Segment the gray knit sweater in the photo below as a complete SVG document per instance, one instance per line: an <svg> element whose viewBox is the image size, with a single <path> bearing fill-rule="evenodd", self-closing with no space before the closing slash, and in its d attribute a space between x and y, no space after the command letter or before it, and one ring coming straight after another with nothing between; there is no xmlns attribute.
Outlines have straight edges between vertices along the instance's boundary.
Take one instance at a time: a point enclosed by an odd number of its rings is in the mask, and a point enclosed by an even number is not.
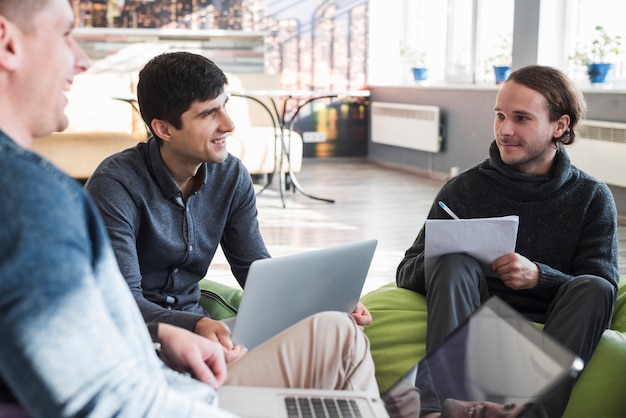
<svg viewBox="0 0 626 418"><path fill-rule="evenodd" d="M490 146L490 158L447 182L437 195L427 218L446 219L450 217L435 203L442 199L460 218L470 218L518 215L520 220L516 248L516 252L535 262L540 270L539 284L532 290L513 290L503 285L491 290L520 311L528 314L545 312L560 285L581 274L590 274L604 278L616 286L619 279L617 263L617 214L612 194L607 186L572 165L567 154L563 149L557 153L552 175L529 175L515 171L502 162L495 140ZM424 226L414 242L407 251L397 270L396 279L398 286L425 294L424 259Z"/></svg>

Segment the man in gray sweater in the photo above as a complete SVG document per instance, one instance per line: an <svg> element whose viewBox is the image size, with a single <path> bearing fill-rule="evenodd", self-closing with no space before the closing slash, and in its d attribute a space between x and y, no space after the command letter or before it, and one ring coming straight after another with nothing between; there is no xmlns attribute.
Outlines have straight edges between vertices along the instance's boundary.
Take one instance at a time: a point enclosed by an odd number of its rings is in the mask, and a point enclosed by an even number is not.
<svg viewBox="0 0 626 418"><path fill-rule="evenodd" d="M618 280L617 253L617 216L614 200L608 187L572 165L564 146L574 142L577 125L584 115L586 105L582 95L564 74L550 67L528 66L513 72L498 93L495 106L494 136L488 159L447 182L439 192L428 215L429 219L445 219L450 217L436 202L443 201L459 218L474 218L519 215L519 228L515 252L497 258L485 273L476 260L467 255L451 254L438 258L429 277L424 272L425 231L423 227L397 268L397 285L426 295L428 307L427 350L432 350L460 323L492 295L497 295L531 320L545 324L544 330L588 362L612 316ZM541 406L547 417L553 418L563 416L574 380ZM426 405L422 400L422 412L436 412L439 407Z"/></svg>

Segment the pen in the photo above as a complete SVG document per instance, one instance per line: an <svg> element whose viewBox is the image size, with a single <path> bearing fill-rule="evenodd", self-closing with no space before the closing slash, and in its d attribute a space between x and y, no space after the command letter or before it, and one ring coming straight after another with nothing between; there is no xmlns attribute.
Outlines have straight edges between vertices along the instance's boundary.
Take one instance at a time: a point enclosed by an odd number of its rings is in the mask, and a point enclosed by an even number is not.
<svg viewBox="0 0 626 418"><path fill-rule="evenodd" d="M439 206L454 219L458 220L459 218L456 214L441 201L438 201Z"/></svg>

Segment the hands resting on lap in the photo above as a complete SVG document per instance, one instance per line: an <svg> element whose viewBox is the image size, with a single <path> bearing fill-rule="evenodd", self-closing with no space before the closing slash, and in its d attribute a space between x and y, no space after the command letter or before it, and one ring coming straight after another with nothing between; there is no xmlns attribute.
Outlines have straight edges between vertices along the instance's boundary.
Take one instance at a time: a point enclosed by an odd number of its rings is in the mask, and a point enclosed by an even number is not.
<svg viewBox="0 0 626 418"><path fill-rule="evenodd" d="M161 358L169 367L180 372L188 372L195 378L217 388L226 380L227 372L226 364L238 359L246 353L247 349L232 342L230 330L223 322L204 317L197 322L193 332L171 325L163 323L159 324L158 334L161 345ZM359 302L350 315L361 328L372 323L372 316L363 303Z"/></svg>

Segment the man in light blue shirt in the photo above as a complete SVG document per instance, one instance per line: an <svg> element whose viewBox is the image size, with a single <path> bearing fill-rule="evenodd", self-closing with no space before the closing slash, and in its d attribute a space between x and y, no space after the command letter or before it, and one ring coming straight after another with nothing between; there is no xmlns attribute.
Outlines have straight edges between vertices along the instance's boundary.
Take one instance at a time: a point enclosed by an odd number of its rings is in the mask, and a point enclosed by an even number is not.
<svg viewBox="0 0 626 418"><path fill-rule="evenodd" d="M77 417L228 417L232 415L217 408L215 388L227 379L238 384L246 383L247 362L263 363L265 351L247 356L238 369L227 376L223 350L217 343L172 325L159 325L158 337L162 345L162 362L157 356L145 323L120 272L104 226L96 207L80 185L28 149L34 138L65 129L68 123L64 110L67 101L63 93L70 86L75 75L89 68L88 59L71 35L74 17L68 0L0 0L0 182L0 371L0 416ZM313 368L335 365L347 374L329 372L336 382L314 381L311 386L346 388L373 386L373 366L366 341L355 322L347 314L329 318L344 335L342 341L334 341L351 349L341 362L318 361ZM266 365L280 371L280 365L269 357Z"/></svg>

